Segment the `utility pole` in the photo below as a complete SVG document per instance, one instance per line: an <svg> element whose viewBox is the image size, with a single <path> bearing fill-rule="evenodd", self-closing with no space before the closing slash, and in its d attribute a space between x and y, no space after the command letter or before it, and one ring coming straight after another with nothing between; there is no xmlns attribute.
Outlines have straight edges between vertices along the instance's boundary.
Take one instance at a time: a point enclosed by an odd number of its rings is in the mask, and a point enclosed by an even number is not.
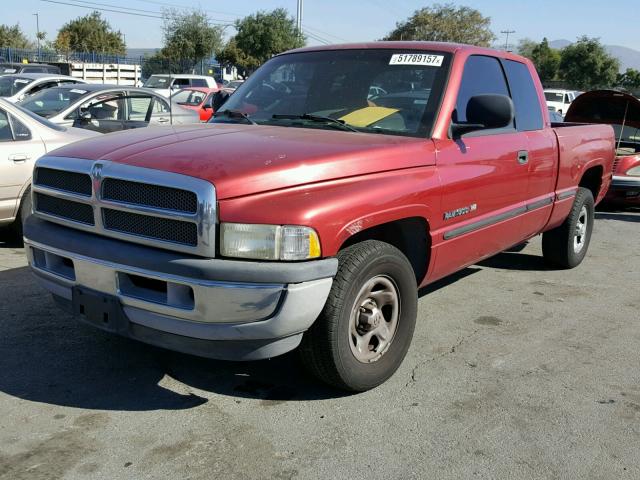
<svg viewBox="0 0 640 480"><path fill-rule="evenodd" d="M39 62L41 58L40 51L40 39L39 20L39 14L37 13L32 14L36 17L37 35L36 34L37 40L37 50L38 60Z"/></svg>
<svg viewBox="0 0 640 480"><path fill-rule="evenodd" d="M303 7L303 0L297 0L297 8L296 23L296 27L299 35L302 36L302 29Z"/></svg>
<svg viewBox="0 0 640 480"><path fill-rule="evenodd" d="M505 47L505 51L509 51L509 34L515 33L517 31L513 30L504 30L499 33L506 34Z"/></svg>

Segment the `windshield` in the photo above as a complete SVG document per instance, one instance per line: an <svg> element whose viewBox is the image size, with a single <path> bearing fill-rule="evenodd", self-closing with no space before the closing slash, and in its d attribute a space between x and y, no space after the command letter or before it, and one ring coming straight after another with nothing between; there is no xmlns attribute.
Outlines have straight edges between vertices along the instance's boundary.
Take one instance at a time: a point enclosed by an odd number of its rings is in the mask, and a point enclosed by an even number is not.
<svg viewBox="0 0 640 480"><path fill-rule="evenodd" d="M546 101L553 102L558 102L562 103L563 101L563 93L551 92L544 92Z"/></svg>
<svg viewBox="0 0 640 480"><path fill-rule="evenodd" d="M13 76L0 76L0 97L10 97L16 94L23 89L29 84L33 82L33 79L15 77Z"/></svg>
<svg viewBox="0 0 640 480"><path fill-rule="evenodd" d="M28 116L40 124L57 131L62 132L68 130L64 127L56 124L18 105L14 104L13 106L18 109L19 109L21 113Z"/></svg>
<svg viewBox="0 0 640 480"><path fill-rule="evenodd" d="M211 123L238 123L251 121L256 123L292 127L338 129L387 134L424 137L430 133L440 101L451 55L445 53L414 51L410 53L386 49L372 50L336 50L287 54L273 58L253 74L226 102Z"/></svg>
<svg viewBox="0 0 640 480"><path fill-rule="evenodd" d="M152 75L144 84L143 86L149 88L169 88L169 77L158 76Z"/></svg>
<svg viewBox="0 0 640 480"><path fill-rule="evenodd" d="M80 88L54 88L56 87L43 90L31 96L19 103L20 106L38 115L48 118L52 117L66 109L76 102L80 98L86 95L87 91Z"/></svg>
<svg viewBox="0 0 640 480"><path fill-rule="evenodd" d="M176 93L171 97L173 101L181 105L195 106L199 106L204 100L207 94L199 91L189 90L181 90Z"/></svg>

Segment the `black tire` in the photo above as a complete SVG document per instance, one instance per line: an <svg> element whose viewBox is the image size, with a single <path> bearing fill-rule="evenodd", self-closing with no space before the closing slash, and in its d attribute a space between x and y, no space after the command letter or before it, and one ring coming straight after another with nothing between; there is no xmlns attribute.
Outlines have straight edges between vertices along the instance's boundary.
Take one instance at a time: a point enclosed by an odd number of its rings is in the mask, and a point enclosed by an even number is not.
<svg viewBox="0 0 640 480"><path fill-rule="evenodd" d="M31 215L32 206L31 191L29 186L22 197L18 213L14 222L11 227L13 237L17 242L22 242L23 236L23 225L28 216Z"/></svg>
<svg viewBox="0 0 640 480"><path fill-rule="evenodd" d="M580 187L576 195L572 209L562 225L543 233L542 244L543 257L546 263L552 266L567 269L576 267L582 262L588 250L594 222L594 199L590 190ZM578 252L573 244L578 238L577 232L578 222L586 212L586 224L582 238L582 246Z"/></svg>
<svg viewBox="0 0 640 480"><path fill-rule="evenodd" d="M369 240L351 246L338 253L339 268L325 306L318 319L304 335L300 350L302 361L309 371L322 381L336 388L356 392L365 391L381 384L391 377L403 361L412 340L417 314L417 289L415 273L407 258L396 248L384 242ZM394 332L379 353L367 350L367 354L380 355L377 359L364 363L356 358L356 353L352 351L356 342L351 329L354 318L362 318L363 308L355 306L365 287L380 278L396 290L398 296L395 301ZM376 325L385 321L382 315ZM386 305L378 310L381 314Z"/></svg>

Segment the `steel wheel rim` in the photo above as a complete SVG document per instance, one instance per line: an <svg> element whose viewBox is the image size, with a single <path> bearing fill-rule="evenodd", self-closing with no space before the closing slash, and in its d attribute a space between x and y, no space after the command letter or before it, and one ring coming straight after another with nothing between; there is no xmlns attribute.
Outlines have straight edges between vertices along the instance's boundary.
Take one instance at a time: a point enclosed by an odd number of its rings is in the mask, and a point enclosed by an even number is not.
<svg viewBox="0 0 640 480"><path fill-rule="evenodd" d="M576 224L575 228L573 245L575 253L580 253L584 247L586 242L587 229L588 225L588 212L586 206L583 206L580 211Z"/></svg>
<svg viewBox="0 0 640 480"><path fill-rule="evenodd" d="M392 279L384 275L380 275L372 278L365 283L358 293L351 312L349 324L349 344L353 355L360 363L370 363L379 360L388 350L395 336L399 317L400 305L400 298L398 288Z"/></svg>

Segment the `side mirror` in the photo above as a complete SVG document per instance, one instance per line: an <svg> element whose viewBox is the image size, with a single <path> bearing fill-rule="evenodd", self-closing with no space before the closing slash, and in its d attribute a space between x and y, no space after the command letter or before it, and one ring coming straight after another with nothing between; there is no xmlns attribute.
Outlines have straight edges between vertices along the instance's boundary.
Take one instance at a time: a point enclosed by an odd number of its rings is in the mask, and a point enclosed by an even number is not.
<svg viewBox="0 0 640 480"><path fill-rule="evenodd" d="M514 116L514 106L512 101L507 95L489 94L482 94L471 97L468 102L466 110L467 122L463 123L451 122L451 129L452 138L460 138L463 134L484 129L495 129L507 127L513 122Z"/></svg>

